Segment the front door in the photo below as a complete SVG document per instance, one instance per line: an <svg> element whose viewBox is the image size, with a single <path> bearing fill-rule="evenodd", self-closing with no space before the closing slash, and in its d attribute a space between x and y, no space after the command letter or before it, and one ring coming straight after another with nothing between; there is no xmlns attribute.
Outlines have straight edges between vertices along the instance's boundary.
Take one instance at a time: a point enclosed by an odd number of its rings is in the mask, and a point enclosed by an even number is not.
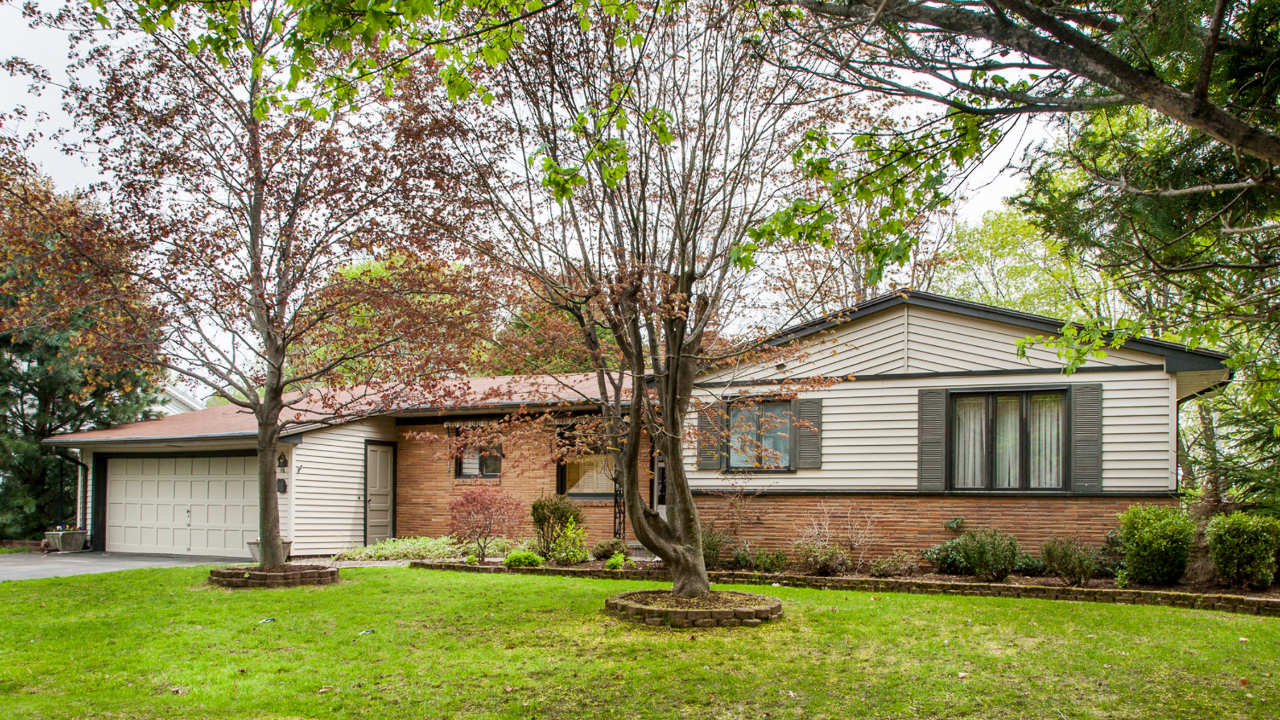
<svg viewBox="0 0 1280 720"><path fill-rule="evenodd" d="M394 533L394 511L393 507L395 446L391 444L378 444L368 443L366 447L365 480L365 545L371 545L391 537Z"/></svg>
<svg viewBox="0 0 1280 720"><path fill-rule="evenodd" d="M653 481L651 485L652 490L651 505L654 509L664 520L667 518L666 507L666 471L664 459L660 454L655 457Z"/></svg>

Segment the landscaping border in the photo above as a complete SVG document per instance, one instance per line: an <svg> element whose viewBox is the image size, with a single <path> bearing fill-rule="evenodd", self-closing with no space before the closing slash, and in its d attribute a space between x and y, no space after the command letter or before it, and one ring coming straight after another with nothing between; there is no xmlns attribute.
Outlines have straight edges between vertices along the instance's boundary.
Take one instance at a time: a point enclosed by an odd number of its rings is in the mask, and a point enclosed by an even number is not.
<svg viewBox="0 0 1280 720"><path fill-rule="evenodd" d="M631 600L636 596L655 592L642 590L622 593L606 599L606 611L623 619L639 623L657 626L668 625L675 628L706 627L754 627L783 617L782 603L776 598L738 591L729 591L750 599L752 604L745 603L729 608L667 608L647 605Z"/></svg>
<svg viewBox="0 0 1280 720"><path fill-rule="evenodd" d="M312 568L279 572L263 572L253 567L240 567L211 568L209 580L213 584L228 588L249 587L284 587L331 584L339 580L339 568Z"/></svg>
<svg viewBox="0 0 1280 720"><path fill-rule="evenodd" d="M1280 617L1280 598L1267 598L1165 591L1012 585L976 582L950 582L889 578L879 579L869 578L820 577L790 574L767 574L737 571L708 571L710 582L720 584L767 585L866 592L897 592L913 594L940 594L1163 606L1275 617ZM481 573L502 573L627 580L670 581L666 569L648 568L624 569L615 571L566 567L509 568L499 565L469 565L462 563L417 560L410 563L411 568Z"/></svg>

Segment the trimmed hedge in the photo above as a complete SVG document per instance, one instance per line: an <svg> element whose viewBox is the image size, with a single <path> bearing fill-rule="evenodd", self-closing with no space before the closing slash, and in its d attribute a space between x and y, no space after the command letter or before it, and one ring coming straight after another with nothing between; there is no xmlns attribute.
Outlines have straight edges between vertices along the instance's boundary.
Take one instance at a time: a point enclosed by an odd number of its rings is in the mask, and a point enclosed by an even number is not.
<svg viewBox="0 0 1280 720"><path fill-rule="evenodd" d="M1120 535L1123 542L1128 576L1131 581L1156 585L1174 585L1186 571L1195 534L1193 521L1178 509L1151 505L1136 505L1117 515L1121 521Z"/></svg>
<svg viewBox="0 0 1280 720"><path fill-rule="evenodd" d="M1265 589L1271 585L1276 571L1276 553L1280 545L1280 521L1275 518L1244 513L1216 515L1208 523L1205 534L1211 556L1218 574L1222 579L1235 586Z"/></svg>

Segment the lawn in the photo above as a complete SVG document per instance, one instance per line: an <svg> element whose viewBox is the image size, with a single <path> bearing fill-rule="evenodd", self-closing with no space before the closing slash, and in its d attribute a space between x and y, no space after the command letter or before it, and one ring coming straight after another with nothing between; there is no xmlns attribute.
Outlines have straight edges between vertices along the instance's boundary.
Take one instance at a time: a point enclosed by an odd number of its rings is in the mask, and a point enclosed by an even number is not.
<svg viewBox="0 0 1280 720"><path fill-rule="evenodd" d="M744 588L783 597L788 616L779 623L759 627L677 631L622 623L602 613L605 596L657 584L508 575L478 575L391 568L346 569L338 586L229 591L206 586L207 569L175 568L0 584L0 705L6 718L259 718L551 717L556 718L737 718L966 717L1273 718L1280 714L1280 619L1152 607L985 598L852 593L780 588Z"/></svg>

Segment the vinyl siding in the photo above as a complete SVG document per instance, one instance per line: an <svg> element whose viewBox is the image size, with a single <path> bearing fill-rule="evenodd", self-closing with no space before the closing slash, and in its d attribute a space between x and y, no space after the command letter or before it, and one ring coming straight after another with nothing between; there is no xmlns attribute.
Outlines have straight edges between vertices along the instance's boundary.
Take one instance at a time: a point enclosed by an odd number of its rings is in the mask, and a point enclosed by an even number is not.
<svg viewBox="0 0 1280 720"><path fill-rule="evenodd" d="M317 555L334 553L364 542L364 484L365 440L397 441L394 418L376 418L306 433L302 443L293 448L292 471L293 478L292 493L294 505L293 554L298 555Z"/></svg>
<svg viewBox="0 0 1280 720"><path fill-rule="evenodd" d="M1161 370L1069 375L1015 375L994 377L877 379L868 377L803 394L799 397L823 397L822 468L786 473L751 475L751 485L773 489L810 489L915 490L917 479L917 391L922 388L956 388L1083 383L1102 383L1102 485L1104 491L1163 491L1174 487L1173 465L1170 450L1174 427L1171 409L1171 377ZM687 441L685 463L693 487L721 487L718 471L696 470L696 443ZM704 400L713 396L705 389L696 393Z"/></svg>
<svg viewBox="0 0 1280 720"><path fill-rule="evenodd" d="M1005 371L1031 368L1049 369L1062 367L1055 352L1040 345L1029 349L1026 360L1017 356L1017 342L1033 334L1024 328L926 308L900 305L841 326L813 340L804 356L793 359L780 371L772 364L742 366L710 374L701 379L705 382L750 379L776 380L786 377L837 377L911 373ZM1151 365L1163 368L1163 357L1121 348L1107 350L1105 357L1090 359L1084 366L1094 368L1138 365Z"/></svg>

